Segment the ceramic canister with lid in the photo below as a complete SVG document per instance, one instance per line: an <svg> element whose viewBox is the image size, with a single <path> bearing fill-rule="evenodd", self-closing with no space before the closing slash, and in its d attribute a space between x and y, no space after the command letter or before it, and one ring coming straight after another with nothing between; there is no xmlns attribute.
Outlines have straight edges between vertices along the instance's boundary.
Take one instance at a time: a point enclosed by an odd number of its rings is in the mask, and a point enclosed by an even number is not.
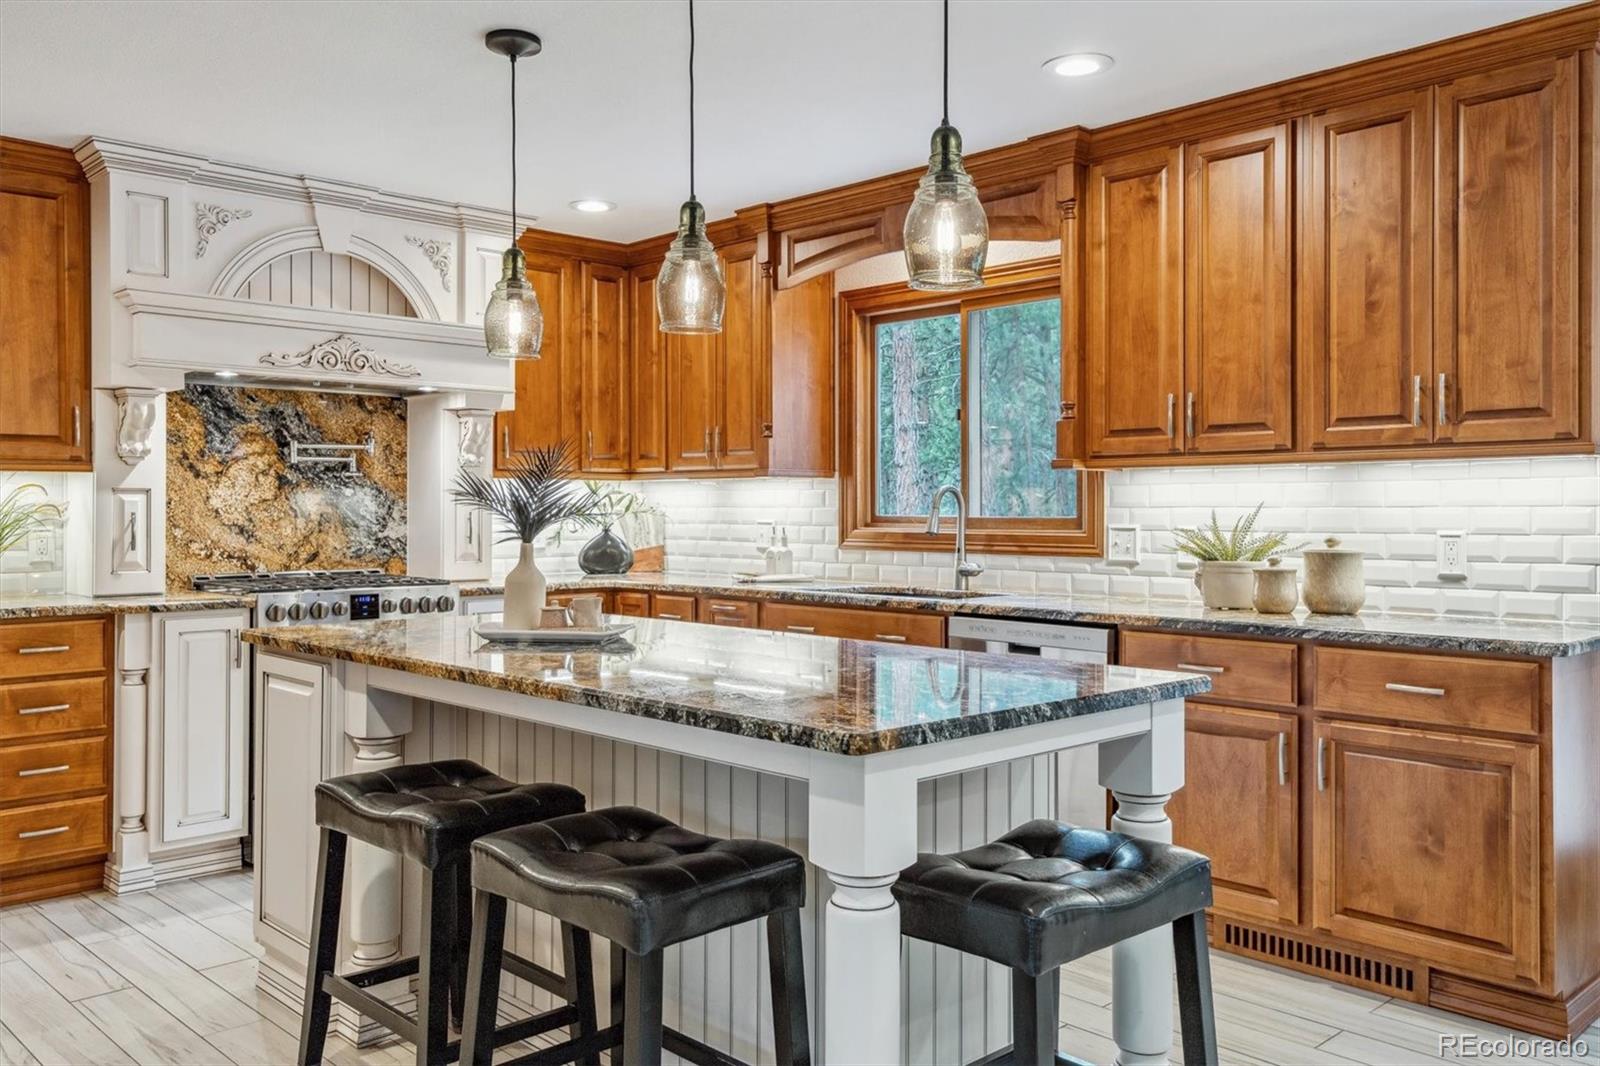
<svg viewBox="0 0 1600 1066"><path fill-rule="evenodd" d="M1303 596L1308 609L1319 614L1353 615L1359 612L1365 601L1363 554L1357 550L1340 548L1338 537L1327 537L1321 549L1306 549L1302 552L1305 574Z"/></svg>
<svg viewBox="0 0 1600 1066"><path fill-rule="evenodd" d="M1272 614L1287 614L1293 612L1298 602L1297 576L1294 570L1281 567L1282 559L1275 556L1267 559L1267 566L1254 570L1253 606L1257 612Z"/></svg>

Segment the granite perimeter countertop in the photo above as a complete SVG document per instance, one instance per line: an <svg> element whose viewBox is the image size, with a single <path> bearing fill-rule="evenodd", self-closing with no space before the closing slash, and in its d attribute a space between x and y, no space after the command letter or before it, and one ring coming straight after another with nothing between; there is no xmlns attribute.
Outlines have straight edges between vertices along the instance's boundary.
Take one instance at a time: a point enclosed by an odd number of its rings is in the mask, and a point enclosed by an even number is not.
<svg viewBox="0 0 1600 1066"><path fill-rule="evenodd" d="M160 594L100 597L70 594L25 594L0 596L0 620L75 617L111 614L160 613L253 607L254 597L213 593L183 591Z"/></svg>
<svg viewBox="0 0 1600 1066"><path fill-rule="evenodd" d="M603 647L577 645L527 650L490 646L475 635L471 617L434 615L389 621L247 629L243 639L265 649L360 663L840 754L866 755L1208 692L1211 680L1200 675L712 626L666 620L617 618L636 624L631 634Z"/></svg>
<svg viewBox="0 0 1600 1066"><path fill-rule="evenodd" d="M1554 658L1600 651L1600 625L1415 613L1366 612L1356 616L1313 615L1303 609L1291 615L1265 615L1250 611L1221 611L1185 602L1127 598L984 592L958 598L932 590L907 589L904 594L884 595L885 585L820 580L798 585L757 584L726 576L665 573L613 576L551 581L552 591L636 589L687 594L716 594L787 603L883 609L1103 625L1153 627L1194 632L1327 641L1368 646ZM501 586L463 586L461 596L501 596Z"/></svg>

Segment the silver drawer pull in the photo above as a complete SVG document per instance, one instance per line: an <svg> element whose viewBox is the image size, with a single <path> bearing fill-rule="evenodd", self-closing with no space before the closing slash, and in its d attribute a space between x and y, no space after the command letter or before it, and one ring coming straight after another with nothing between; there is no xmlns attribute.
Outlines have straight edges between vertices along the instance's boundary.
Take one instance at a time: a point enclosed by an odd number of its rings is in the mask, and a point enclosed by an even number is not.
<svg viewBox="0 0 1600 1066"><path fill-rule="evenodd" d="M876 634L875 639L886 642L903 643L907 641L907 637L903 635L889 634Z"/></svg>
<svg viewBox="0 0 1600 1066"><path fill-rule="evenodd" d="M1394 692L1437 697L1443 697L1447 694L1444 688L1420 686L1393 682L1385 684L1386 689Z"/></svg>
<svg viewBox="0 0 1600 1066"><path fill-rule="evenodd" d="M1183 670L1209 674L1219 675L1225 673L1225 667L1208 665L1195 664L1179 662L1175 665L1178 670Z"/></svg>
<svg viewBox="0 0 1600 1066"><path fill-rule="evenodd" d="M30 831L18 832L18 839L26 840L56 835L67 832L69 827L65 825Z"/></svg>
<svg viewBox="0 0 1600 1066"><path fill-rule="evenodd" d="M70 764L63 764L54 766L37 768L18 771L17 777L23 778L67 772L70 768Z"/></svg>
<svg viewBox="0 0 1600 1066"><path fill-rule="evenodd" d="M1317 741L1316 762L1317 791L1321 792L1326 790L1326 738L1319 737Z"/></svg>
<svg viewBox="0 0 1600 1066"><path fill-rule="evenodd" d="M46 646L23 647L18 649L18 654L26 655L39 654L60 653L70 651L70 645L50 645Z"/></svg>
<svg viewBox="0 0 1600 1066"><path fill-rule="evenodd" d="M678 620L682 620L682 616L674 613L658 612L656 617L660 619Z"/></svg>
<svg viewBox="0 0 1600 1066"><path fill-rule="evenodd" d="M33 715L59 712L69 710L71 705L68 703L57 704L26 708L20 708L17 713L20 715Z"/></svg>
<svg viewBox="0 0 1600 1066"><path fill-rule="evenodd" d="M1287 783L1287 734L1280 732L1277 739L1277 769L1279 786Z"/></svg>
<svg viewBox="0 0 1600 1066"><path fill-rule="evenodd" d="M740 609L737 606L724 604L711 604L709 610L719 613L731 613L736 612Z"/></svg>
<svg viewBox="0 0 1600 1066"><path fill-rule="evenodd" d="M815 626L789 625L785 628L791 632L810 634L815 634Z"/></svg>

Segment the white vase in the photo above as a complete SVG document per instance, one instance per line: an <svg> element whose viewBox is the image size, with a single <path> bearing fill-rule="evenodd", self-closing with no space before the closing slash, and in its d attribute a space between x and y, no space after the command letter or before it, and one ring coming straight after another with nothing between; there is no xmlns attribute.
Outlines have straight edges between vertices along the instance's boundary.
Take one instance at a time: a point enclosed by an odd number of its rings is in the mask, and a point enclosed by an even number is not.
<svg viewBox="0 0 1600 1066"><path fill-rule="evenodd" d="M504 584L503 624L509 628L524 629L538 628L542 611L546 603L547 580L535 562L533 542L523 542L520 546L519 561L507 575Z"/></svg>
<svg viewBox="0 0 1600 1066"><path fill-rule="evenodd" d="M1254 584L1254 572L1259 565L1252 562L1236 562L1206 561L1201 563L1195 577L1196 583L1200 589L1205 607L1213 609L1225 609L1248 610L1252 608Z"/></svg>

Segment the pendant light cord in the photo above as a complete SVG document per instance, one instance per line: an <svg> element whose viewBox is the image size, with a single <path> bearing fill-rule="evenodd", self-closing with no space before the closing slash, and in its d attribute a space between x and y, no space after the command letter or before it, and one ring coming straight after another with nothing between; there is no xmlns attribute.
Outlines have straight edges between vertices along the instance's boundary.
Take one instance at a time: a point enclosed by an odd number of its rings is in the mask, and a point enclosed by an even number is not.
<svg viewBox="0 0 1600 1066"><path fill-rule="evenodd" d="M695 200L695 93L694 70L695 47L694 0L688 0L689 16L689 188L690 200Z"/></svg>
<svg viewBox="0 0 1600 1066"><path fill-rule="evenodd" d="M949 94L949 0L943 0L943 78L942 125L949 126L949 110L948 106Z"/></svg>
<svg viewBox="0 0 1600 1066"><path fill-rule="evenodd" d="M517 56L510 56L511 70L510 86L511 90L511 136L510 140L511 152L511 169L512 241L514 247L518 238L517 223L517 132L516 109L517 100L516 89L516 68Z"/></svg>

